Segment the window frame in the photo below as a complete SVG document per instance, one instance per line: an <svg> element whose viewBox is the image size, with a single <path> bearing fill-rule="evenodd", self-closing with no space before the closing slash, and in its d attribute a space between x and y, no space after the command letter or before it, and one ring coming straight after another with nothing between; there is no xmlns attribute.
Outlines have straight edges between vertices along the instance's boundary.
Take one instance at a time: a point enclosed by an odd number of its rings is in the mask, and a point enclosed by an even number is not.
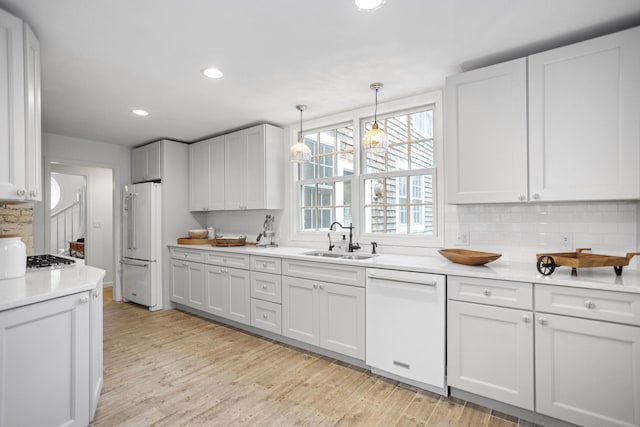
<svg viewBox="0 0 640 427"><path fill-rule="evenodd" d="M368 180L374 174L362 175L362 162L363 152L361 146L362 122L373 117L373 105L305 121L303 125L303 132L342 126L346 124L353 126L354 149L354 175L351 176L352 182L351 206L354 226L353 235L354 241L365 244L375 241L382 245L401 247L413 247L436 248L444 245L444 200L443 169L444 165L443 150L443 100L442 91L438 90L378 104L378 116L399 114L433 104L434 144L434 160L433 187L435 194L433 202L434 236L404 234L400 235L386 235L386 233L365 233L361 226L364 222L363 193L365 176ZM328 242L326 231L304 231L299 228L301 211L298 196L300 165L293 164L288 181L288 200L285 217L289 218L289 243L306 246L314 244L323 248ZM297 141L300 129L298 124L291 124L289 128L289 139L286 150ZM413 174L422 170L394 171L395 176L399 172ZM411 212L407 212L407 218L410 219Z"/></svg>

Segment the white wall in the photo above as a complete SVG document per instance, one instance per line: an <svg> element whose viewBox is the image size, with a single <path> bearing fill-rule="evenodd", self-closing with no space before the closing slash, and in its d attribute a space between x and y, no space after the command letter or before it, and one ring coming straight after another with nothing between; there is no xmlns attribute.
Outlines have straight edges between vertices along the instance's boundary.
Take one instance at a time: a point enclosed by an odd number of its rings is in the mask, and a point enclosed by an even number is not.
<svg viewBox="0 0 640 427"><path fill-rule="evenodd" d="M42 151L46 170L46 165L52 162L57 162L71 165L92 166L113 169L113 174L111 181L111 194L105 194L102 190L98 195L99 197L111 199L113 204L112 212L120 212L121 206L120 187L130 182L131 174L131 148L106 142L83 139L48 133L42 133ZM44 253L44 239L45 221L42 203L37 203L34 212L34 234L36 253ZM105 237L113 242L111 260L114 262L120 258L121 236L121 217L117 213L113 218L113 227L110 231L111 235ZM115 289L120 289L119 282L119 277L116 273L113 277ZM48 193L50 189L45 185L44 190Z"/></svg>

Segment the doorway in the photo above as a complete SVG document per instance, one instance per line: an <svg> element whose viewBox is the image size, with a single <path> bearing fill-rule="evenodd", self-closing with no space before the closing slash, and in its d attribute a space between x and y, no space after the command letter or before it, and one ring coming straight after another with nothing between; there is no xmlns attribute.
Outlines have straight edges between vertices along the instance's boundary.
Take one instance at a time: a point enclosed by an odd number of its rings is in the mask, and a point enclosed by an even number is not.
<svg viewBox="0 0 640 427"><path fill-rule="evenodd" d="M54 253L62 253L82 258L86 264L105 270L104 286L113 286L115 274L114 247L114 178L113 169L108 168L51 162L45 170L45 183L47 184L44 203L45 247ZM57 211L52 206L52 199L55 195L55 189L49 186L54 180L60 185L61 199L65 190L70 193L66 205L70 207L66 217L55 224L52 215ZM69 180L62 183L58 180ZM73 232L68 231L73 228Z"/></svg>

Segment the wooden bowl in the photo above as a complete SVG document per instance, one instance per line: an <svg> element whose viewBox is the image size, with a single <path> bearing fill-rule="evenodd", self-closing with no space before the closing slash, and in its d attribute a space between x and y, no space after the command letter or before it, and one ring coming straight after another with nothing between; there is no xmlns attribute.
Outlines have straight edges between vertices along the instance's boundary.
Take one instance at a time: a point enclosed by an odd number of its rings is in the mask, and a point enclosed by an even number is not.
<svg viewBox="0 0 640 427"><path fill-rule="evenodd" d="M461 249L443 249L438 252L452 262L467 265L482 265L496 260L501 257L501 254Z"/></svg>
<svg viewBox="0 0 640 427"><path fill-rule="evenodd" d="M189 230L188 233L189 237L193 239L203 239L207 238L209 232L205 229L192 229L194 230Z"/></svg>

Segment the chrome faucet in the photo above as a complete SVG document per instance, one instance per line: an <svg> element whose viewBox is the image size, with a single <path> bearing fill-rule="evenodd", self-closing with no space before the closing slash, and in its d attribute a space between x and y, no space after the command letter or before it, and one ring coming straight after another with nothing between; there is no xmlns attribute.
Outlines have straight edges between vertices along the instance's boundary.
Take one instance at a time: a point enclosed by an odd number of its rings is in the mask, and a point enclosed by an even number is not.
<svg viewBox="0 0 640 427"><path fill-rule="evenodd" d="M352 223L347 227L344 226L340 223L336 221L330 225L329 231L335 231L335 225L339 226L343 229L348 229L349 231L349 237L348 252L352 252L355 250L360 249L360 245L357 243L354 244L352 240L352 232L354 227L353 227Z"/></svg>

